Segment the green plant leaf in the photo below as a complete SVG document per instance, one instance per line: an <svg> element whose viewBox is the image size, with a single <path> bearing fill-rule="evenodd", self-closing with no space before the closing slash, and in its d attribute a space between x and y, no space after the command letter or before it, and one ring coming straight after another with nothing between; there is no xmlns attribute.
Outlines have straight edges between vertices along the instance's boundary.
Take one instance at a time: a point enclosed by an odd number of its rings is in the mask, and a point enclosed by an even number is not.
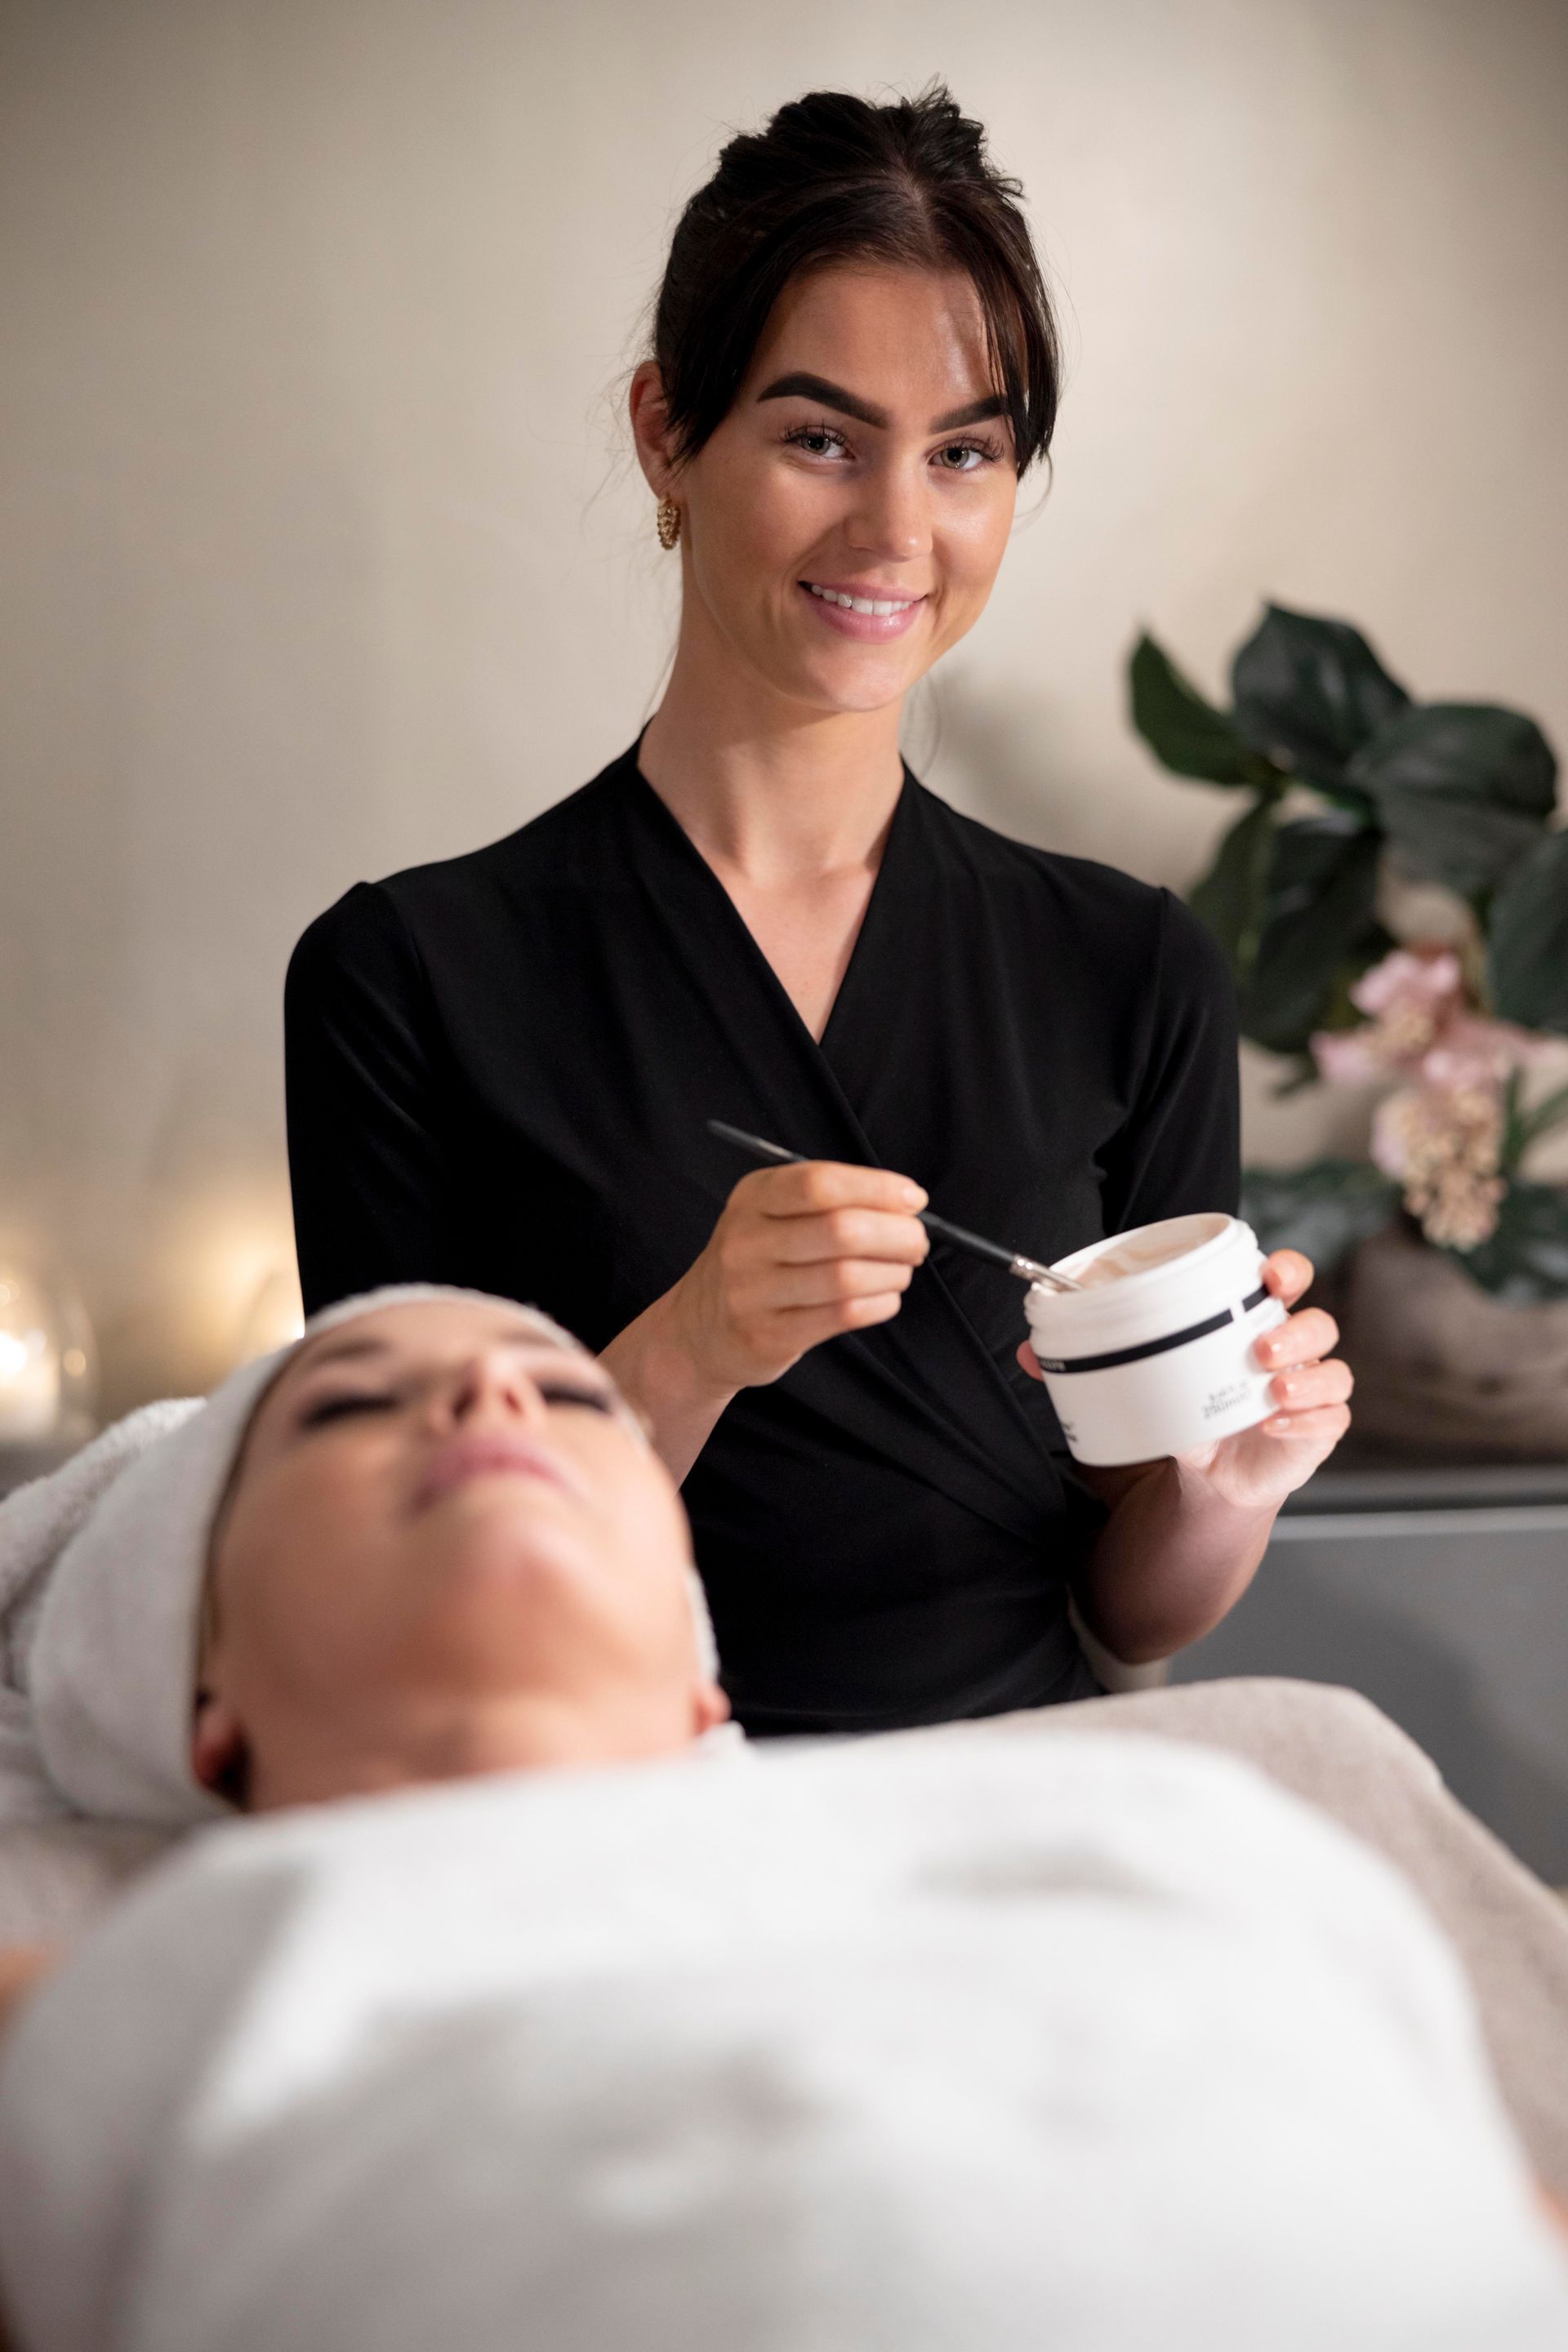
<svg viewBox="0 0 1568 2352"><path fill-rule="evenodd" d="M1398 1209L1400 1189L1368 1161L1328 1159L1294 1170L1247 1170L1243 1173L1242 1213L1266 1252L1285 1246L1299 1249L1311 1260L1318 1274L1327 1274L1354 1245L1386 1225Z"/></svg>
<svg viewBox="0 0 1568 2352"><path fill-rule="evenodd" d="M1556 804L1556 760L1541 729L1525 715L1492 706L1434 704L1411 708L1388 722L1351 760L1348 780L1370 794L1402 864L1413 874L1437 881L1468 898L1497 888L1531 851Z"/></svg>
<svg viewBox="0 0 1568 2352"><path fill-rule="evenodd" d="M1520 1066L1516 1065L1508 1072L1502 1089L1502 1130L1498 1160L1499 1172L1510 1181L1516 1176L1528 1141L1528 1130L1522 1113L1523 1074Z"/></svg>
<svg viewBox="0 0 1568 2352"><path fill-rule="evenodd" d="M1363 635L1349 624L1268 604L1262 623L1234 656L1233 683L1237 726L1247 741L1300 777L1331 792L1345 790L1347 761L1364 741L1410 703L1406 690L1385 671Z"/></svg>
<svg viewBox="0 0 1568 2352"><path fill-rule="evenodd" d="M1479 900L1500 887L1528 856L1540 838L1540 828L1531 821L1479 802L1427 802L1417 806L1396 796L1383 806L1391 844L1402 866L1413 877L1441 883L1461 897ZM1477 910L1483 926L1488 919L1484 907Z"/></svg>
<svg viewBox="0 0 1568 2352"><path fill-rule="evenodd" d="M1568 1033L1568 833L1550 834L1517 866L1492 902L1489 945L1489 979L1493 1007L1499 1016L1528 1027Z"/></svg>
<svg viewBox="0 0 1568 2352"><path fill-rule="evenodd" d="M1301 1054L1342 995L1344 985L1385 951L1390 943L1373 912L1381 838L1374 829L1356 825L1352 818L1339 814L1280 825L1276 830L1262 926L1250 972L1240 994L1241 1028L1247 1036L1278 1054Z"/></svg>
<svg viewBox="0 0 1568 2352"><path fill-rule="evenodd" d="M1531 1305L1568 1297L1568 1189L1541 1184L1512 1183L1503 1199L1494 1235L1473 1250L1445 1252L1488 1292L1509 1305Z"/></svg>
<svg viewBox="0 0 1568 2352"><path fill-rule="evenodd" d="M1245 740L1229 716L1209 704L1146 633L1135 647L1129 665L1131 714L1134 726L1163 764L1178 774L1224 785L1260 787L1277 777L1278 771Z"/></svg>
<svg viewBox="0 0 1568 2352"><path fill-rule="evenodd" d="M1189 893L1189 904L1215 936L1227 957L1239 989L1250 971L1262 925L1267 884L1273 851L1275 793L1263 793L1224 836L1210 871Z"/></svg>
<svg viewBox="0 0 1568 2352"><path fill-rule="evenodd" d="M1520 1124L1521 1129L1521 1158L1538 1140L1568 1121L1568 1085L1552 1091L1522 1114Z"/></svg>

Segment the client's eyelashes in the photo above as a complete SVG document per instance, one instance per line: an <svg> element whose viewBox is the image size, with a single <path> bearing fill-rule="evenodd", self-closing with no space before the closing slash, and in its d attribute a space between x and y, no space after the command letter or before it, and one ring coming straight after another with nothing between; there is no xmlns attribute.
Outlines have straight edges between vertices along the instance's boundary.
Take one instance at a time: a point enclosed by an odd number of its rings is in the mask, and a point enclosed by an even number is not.
<svg viewBox="0 0 1568 2352"><path fill-rule="evenodd" d="M325 1396L306 1406L300 1414L298 1426L303 1431L322 1427L351 1414L394 1411L401 1401L395 1392L353 1391ZM617 1401L609 1390L584 1383L553 1380L536 1381L539 1395L549 1404L579 1405L613 1417Z"/></svg>
<svg viewBox="0 0 1568 2352"><path fill-rule="evenodd" d="M614 1415L616 1403L609 1391L599 1388L555 1382L539 1382L539 1393L546 1402L584 1405L606 1414Z"/></svg>
<svg viewBox="0 0 1568 2352"><path fill-rule="evenodd" d="M354 1392L326 1397L307 1407L301 1414L300 1424L302 1428L314 1428L355 1412L371 1412L391 1409L396 1401L388 1394Z"/></svg>

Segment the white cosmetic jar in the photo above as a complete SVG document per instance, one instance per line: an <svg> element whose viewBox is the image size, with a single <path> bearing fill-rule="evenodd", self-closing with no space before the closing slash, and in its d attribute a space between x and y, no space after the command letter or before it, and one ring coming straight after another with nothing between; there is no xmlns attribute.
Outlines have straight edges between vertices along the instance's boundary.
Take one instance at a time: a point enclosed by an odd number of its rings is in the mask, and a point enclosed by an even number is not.
<svg viewBox="0 0 1568 2352"><path fill-rule="evenodd" d="M1257 1424L1275 1408L1266 1373L1252 1353L1258 1338L1286 1320L1286 1310L1263 1284L1263 1256L1252 1229L1238 1219L1216 1212L1166 1220L1099 1241L1060 1260L1054 1269L1090 1286L1068 1293L1032 1284L1025 1298L1031 1340L1070 1452L1084 1464L1109 1466L1163 1458ZM1105 1259L1127 1268L1112 1275L1108 1264L1098 1279L1091 1269Z"/></svg>

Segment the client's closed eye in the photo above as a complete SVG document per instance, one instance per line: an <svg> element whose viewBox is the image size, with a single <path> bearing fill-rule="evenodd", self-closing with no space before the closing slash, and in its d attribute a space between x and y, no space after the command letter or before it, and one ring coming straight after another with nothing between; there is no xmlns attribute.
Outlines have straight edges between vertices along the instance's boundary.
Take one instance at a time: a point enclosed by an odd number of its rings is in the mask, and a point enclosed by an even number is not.
<svg viewBox="0 0 1568 2352"><path fill-rule="evenodd" d="M390 1410L396 1401L392 1395L380 1392L351 1392L323 1398L307 1407L300 1416L300 1427L312 1428L355 1412Z"/></svg>
<svg viewBox="0 0 1568 2352"><path fill-rule="evenodd" d="M541 1381L537 1383L540 1394L546 1402L582 1405L612 1415L616 1410L615 1400L609 1391L596 1386L552 1381Z"/></svg>
<svg viewBox="0 0 1568 2352"><path fill-rule="evenodd" d="M305 1406L300 1413L298 1425L304 1432L326 1425L354 1413L384 1412L395 1409L401 1400L395 1391L344 1391L321 1397ZM550 1378L536 1381L537 1391L546 1403L585 1407L610 1416L616 1412L615 1394L609 1388L588 1381Z"/></svg>

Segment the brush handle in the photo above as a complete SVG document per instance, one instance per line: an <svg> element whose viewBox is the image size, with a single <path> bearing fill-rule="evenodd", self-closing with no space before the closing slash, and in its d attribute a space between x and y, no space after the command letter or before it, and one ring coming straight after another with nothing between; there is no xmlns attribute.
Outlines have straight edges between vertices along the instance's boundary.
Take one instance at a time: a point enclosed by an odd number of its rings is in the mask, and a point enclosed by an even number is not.
<svg viewBox="0 0 1568 2352"><path fill-rule="evenodd" d="M1077 1290L1083 1286L1043 1265L952 1223L928 1209L915 1214L931 1234L990 1263L996 1264L1024 1281L1041 1282L1059 1290ZM805 1164L805 1156L715 1119L706 1122L710 1133L756 1156L781 1163Z"/></svg>

